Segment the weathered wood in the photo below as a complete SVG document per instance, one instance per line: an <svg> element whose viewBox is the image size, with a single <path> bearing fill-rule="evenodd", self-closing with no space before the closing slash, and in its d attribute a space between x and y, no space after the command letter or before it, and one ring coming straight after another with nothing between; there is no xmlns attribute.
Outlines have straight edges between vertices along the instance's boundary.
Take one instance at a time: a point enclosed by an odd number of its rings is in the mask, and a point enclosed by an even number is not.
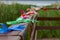
<svg viewBox="0 0 60 40"><path fill-rule="evenodd" d="M48 10L60 10L60 8L45 8ZM44 8L41 8L41 10L44 10Z"/></svg>
<svg viewBox="0 0 60 40"><path fill-rule="evenodd" d="M30 40L35 40L35 36L36 30L35 31L36 27L34 22L33 27L34 27L32 31Z"/></svg>
<svg viewBox="0 0 60 40"><path fill-rule="evenodd" d="M1 34L0 35L0 39L3 40L21 40L19 39L24 40L24 34L25 30L23 31L12 31L7 33ZM29 24L25 23L20 23L22 24L16 24L16 25L20 25L25 24L27 26ZM9 28L13 26L15 25L13 25L12 24Z"/></svg>
<svg viewBox="0 0 60 40"><path fill-rule="evenodd" d="M23 40L24 40L24 32L17 31L13 31L8 33L2 34L0 34L0 38L3 40L5 40L3 39L7 40L11 38L12 40L15 36L15 38L17 40L21 40L19 39ZM18 39L17 38L18 36L20 38ZM9 38L7 38L8 36ZM11 36L12 36L13 37L11 37ZM1 37L2 37L3 38L1 38Z"/></svg>
<svg viewBox="0 0 60 40"><path fill-rule="evenodd" d="M36 29L39 30L40 29L41 30L45 29L54 30L60 30L60 26L38 26L40 27L36 26ZM48 21L46 20L51 21L49 20L54 21L60 21L60 17L38 17L37 20L44 21Z"/></svg>
<svg viewBox="0 0 60 40"><path fill-rule="evenodd" d="M16 36L21 32L19 31L12 31L4 34L0 34L0 36L4 36L2 35L9 36Z"/></svg>
<svg viewBox="0 0 60 40"><path fill-rule="evenodd" d="M0 36L0 40L19 40L22 39L18 36Z"/></svg>
<svg viewBox="0 0 60 40"><path fill-rule="evenodd" d="M54 21L60 20L60 17L38 17L37 20L44 21L50 20L49 21L51 20Z"/></svg>
<svg viewBox="0 0 60 40"><path fill-rule="evenodd" d="M45 30L43 29L52 30L60 30L60 26L36 26L36 30Z"/></svg>
<svg viewBox="0 0 60 40"><path fill-rule="evenodd" d="M34 29L36 29L35 25L35 21L34 23L32 22L31 21L30 28L30 40L35 40L35 34L36 30ZM32 20L36 20L37 16L38 15L34 15L32 19Z"/></svg>

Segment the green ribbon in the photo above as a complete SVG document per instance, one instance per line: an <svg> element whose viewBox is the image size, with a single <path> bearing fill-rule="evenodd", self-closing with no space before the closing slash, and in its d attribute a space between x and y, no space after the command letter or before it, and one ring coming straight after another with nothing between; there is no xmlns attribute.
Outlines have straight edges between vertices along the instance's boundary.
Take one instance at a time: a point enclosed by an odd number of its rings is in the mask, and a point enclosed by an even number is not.
<svg viewBox="0 0 60 40"><path fill-rule="evenodd" d="M37 20L33 20L29 19L18 18L17 20L16 18L16 21L5 22L8 24L14 24L25 23L34 22L32 23L37 22L39 22Z"/></svg>

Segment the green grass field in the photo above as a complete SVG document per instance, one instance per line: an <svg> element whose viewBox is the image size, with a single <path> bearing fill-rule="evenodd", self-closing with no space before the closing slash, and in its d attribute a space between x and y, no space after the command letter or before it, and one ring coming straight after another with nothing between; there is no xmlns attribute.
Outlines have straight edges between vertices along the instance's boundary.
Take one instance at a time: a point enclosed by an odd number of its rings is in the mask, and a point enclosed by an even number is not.
<svg viewBox="0 0 60 40"><path fill-rule="evenodd" d="M26 9L30 7L30 5L27 5L15 4L10 5L0 4L0 23L6 23L8 21L12 21L19 17L20 15L20 14L19 10L22 9L26 10ZM39 30L38 33L38 38L50 38L55 37L60 38L60 30ZM42 10L39 10L38 15L40 17L60 17L60 10L49 10L46 12ZM36 24L39 26L39 25L42 26L60 26L60 21L40 21ZM29 36L30 32L27 32L27 40L29 39ZM50 7L50 6L49 5L49 7Z"/></svg>
<svg viewBox="0 0 60 40"><path fill-rule="evenodd" d="M38 38L52 38L57 37L55 38L60 38L60 30L39 30L38 33ZM38 16L41 17L60 17L60 10L49 10L46 12L45 13L42 9L41 11L40 9L39 14ZM39 25L42 26L60 26L60 21L40 21L36 24L39 26Z"/></svg>

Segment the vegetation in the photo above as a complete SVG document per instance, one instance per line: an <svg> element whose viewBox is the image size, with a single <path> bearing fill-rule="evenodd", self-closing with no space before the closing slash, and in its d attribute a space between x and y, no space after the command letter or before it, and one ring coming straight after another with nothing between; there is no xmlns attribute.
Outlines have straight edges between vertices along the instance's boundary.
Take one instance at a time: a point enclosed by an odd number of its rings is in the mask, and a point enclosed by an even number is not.
<svg viewBox="0 0 60 40"><path fill-rule="evenodd" d="M8 21L12 21L19 17L21 13L20 12L20 11L22 8L25 12L27 8L30 8L30 5L26 5L18 4L10 4L12 5L4 4L0 4L0 23L6 23ZM27 32L27 36L26 39L28 40L30 38L29 34L30 36L30 32ZM9 25L8 24L8 26L9 26Z"/></svg>
<svg viewBox="0 0 60 40"><path fill-rule="evenodd" d="M38 33L38 38L52 38L57 37L55 38L60 38L59 34L60 36L60 30L39 30ZM51 10L45 11L41 10L40 9L39 14L38 16L43 17L60 17L60 10ZM60 26L60 21L40 21L36 24L39 26L39 25L42 26Z"/></svg>
<svg viewBox="0 0 60 40"><path fill-rule="evenodd" d="M20 12L21 9L25 10L31 6L27 5L15 4L10 5L4 4L0 4L0 22L6 23L4 22L9 21L10 21L14 20L19 17L21 13Z"/></svg>
<svg viewBox="0 0 60 40"><path fill-rule="evenodd" d="M4 23L8 21L12 21L19 17L20 15L19 9L20 10L21 9L25 10L30 7L30 5L26 5L16 4L9 5L5 4L0 4L0 23ZM38 38L50 38L55 37L60 38L60 30L39 30L38 33ZM41 10L38 12L38 16L43 17L41 16L46 17L60 17L60 10L49 10L45 11ZM60 21L40 21L36 24L39 26L39 25L44 26L60 26ZM28 31L27 40L29 39L29 35L30 33ZM49 7L51 6L46 6Z"/></svg>

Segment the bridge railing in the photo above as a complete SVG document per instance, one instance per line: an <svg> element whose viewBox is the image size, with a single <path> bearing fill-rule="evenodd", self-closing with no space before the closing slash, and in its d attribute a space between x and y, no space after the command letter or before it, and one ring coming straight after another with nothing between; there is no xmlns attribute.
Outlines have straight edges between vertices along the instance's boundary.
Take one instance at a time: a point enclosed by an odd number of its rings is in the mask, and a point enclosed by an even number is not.
<svg viewBox="0 0 60 40"><path fill-rule="evenodd" d="M34 25L36 27L33 28L30 40L36 40L37 32L37 30L41 30L45 29L52 30L60 30L60 26L37 26L35 22ZM37 20L44 21L48 21L46 20L51 21L60 21L60 17L37 17ZM48 10L60 10L60 8L56 9L58 8L45 8ZM41 10L44 10L42 7Z"/></svg>
<svg viewBox="0 0 60 40"><path fill-rule="evenodd" d="M45 30L43 29L52 30L60 30L60 26L36 26L36 25L35 23L35 28L33 32L34 32L32 36L32 39L30 40L36 40L36 31L39 30ZM37 20L44 21L48 21L46 20L51 21L56 21L60 20L60 17L38 17Z"/></svg>

